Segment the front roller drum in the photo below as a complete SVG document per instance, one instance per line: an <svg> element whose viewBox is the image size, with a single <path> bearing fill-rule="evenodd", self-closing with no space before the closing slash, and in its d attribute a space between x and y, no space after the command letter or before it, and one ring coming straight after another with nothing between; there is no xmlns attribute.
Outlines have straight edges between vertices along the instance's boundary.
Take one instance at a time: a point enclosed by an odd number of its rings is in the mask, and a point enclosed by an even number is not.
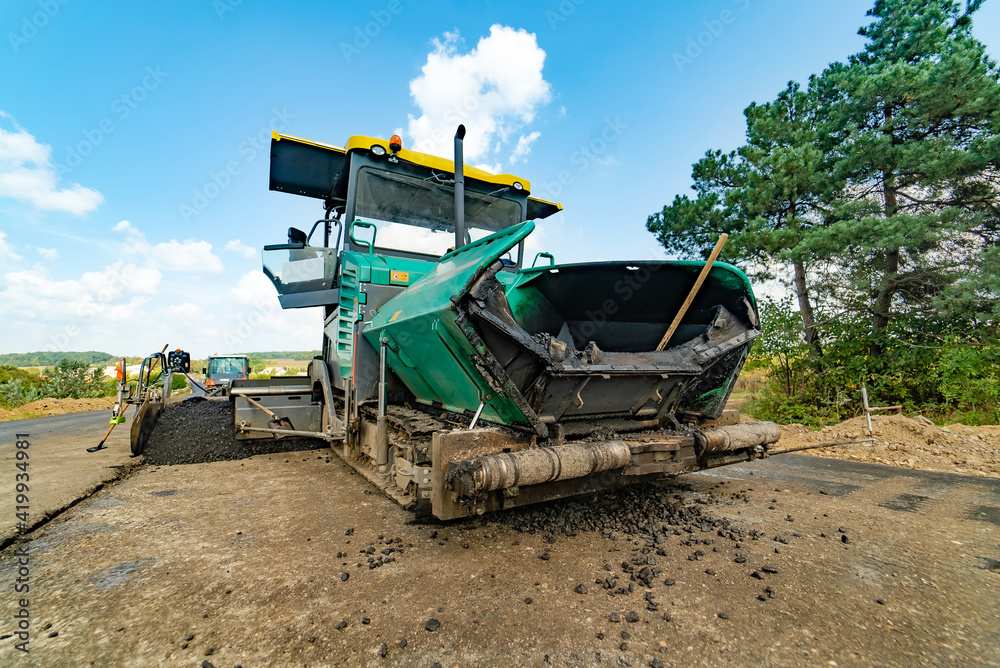
<svg viewBox="0 0 1000 668"><path fill-rule="evenodd" d="M778 441L781 435L780 426L772 422L752 422L697 430L694 435L702 455L724 453L770 445Z"/></svg>
<svg viewBox="0 0 1000 668"><path fill-rule="evenodd" d="M572 444L562 446L533 448L511 453L500 453L485 455L456 464L448 471L448 479L453 490L463 497L471 498L483 493L522 486L527 486L562 480L581 478L594 473L627 467L631 461L631 454L628 444L618 441Z"/></svg>

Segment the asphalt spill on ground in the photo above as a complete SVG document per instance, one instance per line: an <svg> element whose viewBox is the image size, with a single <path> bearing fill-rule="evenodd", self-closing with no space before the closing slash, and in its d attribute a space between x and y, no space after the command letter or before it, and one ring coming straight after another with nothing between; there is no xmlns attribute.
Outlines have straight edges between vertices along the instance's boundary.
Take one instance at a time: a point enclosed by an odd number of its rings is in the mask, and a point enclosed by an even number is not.
<svg viewBox="0 0 1000 668"><path fill-rule="evenodd" d="M680 485L645 484L625 488L613 489L598 494L561 500L507 511L487 517L485 521L499 523L521 532L571 536L585 531L634 536L642 535L651 537L674 532L679 526L696 527L703 531L710 531L724 525L725 521L711 518L702 511L702 505L691 504L691 495L681 496L689 491Z"/></svg>
<svg viewBox="0 0 1000 668"><path fill-rule="evenodd" d="M234 406L231 401L211 401L201 397L196 397L166 408L149 439L144 455L147 462L156 465L187 464L244 459L255 455L319 449L326 447L326 443L318 439L298 438L236 440Z"/></svg>

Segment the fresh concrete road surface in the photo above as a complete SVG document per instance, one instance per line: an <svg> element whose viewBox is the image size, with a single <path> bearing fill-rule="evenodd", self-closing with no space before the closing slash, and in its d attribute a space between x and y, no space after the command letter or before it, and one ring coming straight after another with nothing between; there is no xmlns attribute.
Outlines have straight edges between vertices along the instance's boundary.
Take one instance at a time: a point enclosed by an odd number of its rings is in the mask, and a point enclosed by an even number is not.
<svg viewBox="0 0 1000 668"><path fill-rule="evenodd" d="M85 448L96 446L108 430L112 412L108 410L14 421L0 422L0 541L7 541L17 534L16 502L17 498L17 482L23 481L28 483L28 526L34 526L47 517L90 493L95 488L119 476L131 463L128 437L133 409L128 411L126 422L116 426L106 443L107 448L95 453L87 453ZM26 438L29 444L26 459L17 459L16 440ZM26 473L27 477L15 478Z"/></svg>
<svg viewBox="0 0 1000 668"><path fill-rule="evenodd" d="M0 610L10 611L0 628L10 628L18 600L10 585L18 576L13 550L26 548L31 556L30 655L15 650L16 636L0 640L0 664L50 666L114 665L253 666L493 666L720 666L1000 666L1000 481L790 455L679 478L675 484L646 489L702 517L675 525L666 515L616 522L612 493L535 516L542 532L521 533L517 520L420 526L326 449L204 464L142 468L95 494L0 553ZM594 528L564 532L566 515L588 513ZM38 453L48 451L38 430ZM3 477L13 481L9 460Z"/></svg>

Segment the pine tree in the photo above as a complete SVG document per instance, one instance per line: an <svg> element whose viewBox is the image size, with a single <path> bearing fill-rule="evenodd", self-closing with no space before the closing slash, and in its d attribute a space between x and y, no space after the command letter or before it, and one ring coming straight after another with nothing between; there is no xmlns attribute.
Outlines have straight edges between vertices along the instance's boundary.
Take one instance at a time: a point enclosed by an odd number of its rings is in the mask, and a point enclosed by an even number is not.
<svg viewBox="0 0 1000 668"><path fill-rule="evenodd" d="M938 321L943 297L975 301L991 298L983 262L996 255L998 190L1000 169L1000 89L997 66L986 56L984 46L971 35L971 16L982 2L970 2L964 11L952 0L878 0L868 14L876 20L858 32L869 40L865 50L845 63L832 65L818 81L834 159L835 178L847 184L835 205L839 221L810 235L799 250L816 256L839 257L860 291L867 294L872 328L870 351L876 357L882 355L890 322L899 313L930 322Z"/></svg>
<svg viewBox="0 0 1000 668"><path fill-rule="evenodd" d="M809 258L796 250L809 230L825 222L827 211L824 203L837 189L836 181L830 177L819 135L820 117L816 96L791 81L774 101L764 104L753 103L743 111L747 121L746 144L732 152L710 151L693 168L695 199L678 195L672 204L647 219L647 227L669 251L682 257L708 252L720 232L728 232L730 240L723 254L723 258L750 263L755 278L772 278L780 267L790 268L792 276L780 276L793 286L801 314L805 340L820 354L821 349L808 282Z"/></svg>

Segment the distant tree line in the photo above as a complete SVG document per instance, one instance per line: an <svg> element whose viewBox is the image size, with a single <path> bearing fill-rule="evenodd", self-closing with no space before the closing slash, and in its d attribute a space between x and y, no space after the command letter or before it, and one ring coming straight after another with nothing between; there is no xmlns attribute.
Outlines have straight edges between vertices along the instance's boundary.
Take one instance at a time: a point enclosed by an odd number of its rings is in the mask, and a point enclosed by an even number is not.
<svg viewBox="0 0 1000 668"><path fill-rule="evenodd" d="M64 359L76 362L83 362L89 365L113 363L117 358L107 353L95 351L79 352L53 351L41 351L37 352L0 354L0 366L26 367L31 366L54 366Z"/></svg>
<svg viewBox="0 0 1000 668"><path fill-rule="evenodd" d="M286 359L300 361L307 361L312 359L317 356L321 355L321 351L316 350L310 351L274 351L256 352L244 353L249 356L259 358L266 361L267 360Z"/></svg>

